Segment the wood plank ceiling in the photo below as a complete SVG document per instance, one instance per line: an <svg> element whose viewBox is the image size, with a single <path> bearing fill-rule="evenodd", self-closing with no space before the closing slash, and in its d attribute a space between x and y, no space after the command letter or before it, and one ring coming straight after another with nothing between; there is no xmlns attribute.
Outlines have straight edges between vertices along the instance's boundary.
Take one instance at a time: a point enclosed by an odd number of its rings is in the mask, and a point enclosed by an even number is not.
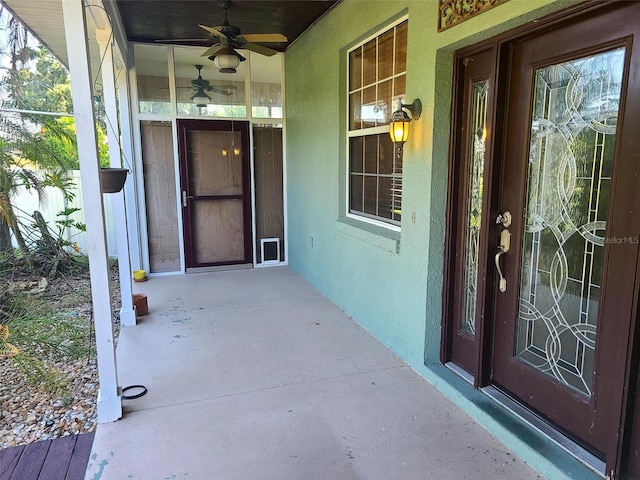
<svg viewBox="0 0 640 480"><path fill-rule="evenodd" d="M126 35L129 41L148 43L164 42L185 45L207 46L212 43L211 36L197 25L202 24L215 27L223 24L224 11L218 0L116 0ZM264 45L278 51L283 51L321 16L336 4L339 0L233 0L227 12L229 23L240 28L243 34L268 33L283 33L288 39L288 43L269 43ZM189 41L171 42L175 40L192 39Z"/></svg>

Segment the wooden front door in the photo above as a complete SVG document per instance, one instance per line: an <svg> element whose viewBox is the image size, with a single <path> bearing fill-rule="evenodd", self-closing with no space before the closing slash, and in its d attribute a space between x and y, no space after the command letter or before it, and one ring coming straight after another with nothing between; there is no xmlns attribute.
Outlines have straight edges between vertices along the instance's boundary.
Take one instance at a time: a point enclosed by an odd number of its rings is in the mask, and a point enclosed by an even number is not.
<svg viewBox="0 0 640 480"><path fill-rule="evenodd" d="M251 237L251 214L248 123L244 122L201 120L178 120L181 190L186 268L247 264L252 262Z"/></svg>
<svg viewBox="0 0 640 480"><path fill-rule="evenodd" d="M495 43L460 57L460 86L465 92L458 112L457 151L462 167L454 171L453 184L463 188L453 192L450 206L461 213L450 227L449 283L459 296L447 296L443 361L452 361L473 376L477 386L494 385L606 462L608 471L619 471L625 416L635 399L628 396L637 311L640 222L640 149L638 142L640 103L640 23L640 3L620 2L554 22L542 31Z"/></svg>

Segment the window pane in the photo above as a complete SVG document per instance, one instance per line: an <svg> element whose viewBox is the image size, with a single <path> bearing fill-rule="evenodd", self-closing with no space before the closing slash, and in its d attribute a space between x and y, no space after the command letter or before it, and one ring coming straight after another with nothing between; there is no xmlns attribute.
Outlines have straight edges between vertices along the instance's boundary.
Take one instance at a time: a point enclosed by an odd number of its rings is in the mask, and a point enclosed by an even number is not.
<svg viewBox="0 0 640 480"><path fill-rule="evenodd" d="M392 178L388 177L380 177L379 205L379 210L378 215L384 218L390 219L393 218L393 210L392 197L393 195Z"/></svg>
<svg viewBox="0 0 640 480"><path fill-rule="evenodd" d="M380 117L376 103L376 85L363 89L363 104L361 108L362 127L367 128L376 126L377 119Z"/></svg>
<svg viewBox="0 0 640 480"><path fill-rule="evenodd" d="M372 174L378 174L378 135L373 135L365 137L364 154L365 173Z"/></svg>
<svg viewBox="0 0 640 480"><path fill-rule="evenodd" d="M171 110L168 71L167 48L163 46L134 45L134 50L137 80L137 90L139 102L139 112L145 114L152 114L171 115Z"/></svg>
<svg viewBox="0 0 640 480"><path fill-rule="evenodd" d="M377 180L378 180L376 176L364 176L364 205L363 212L373 215L377 215L377 196L378 198Z"/></svg>
<svg viewBox="0 0 640 480"><path fill-rule="evenodd" d="M394 33L392 30L380 36L378 44L378 81L391 77L393 74Z"/></svg>
<svg viewBox="0 0 640 480"><path fill-rule="evenodd" d="M245 90L245 66L243 61L237 68L236 73L228 74L220 73L210 60L203 63L202 52L201 48L185 47L174 47L174 63L176 82L177 115L183 117L187 116L204 117L247 117ZM205 94L208 99L201 108L194 102L193 98L196 93L200 95ZM198 81L198 71L194 65L204 65L199 75L203 78ZM194 81L206 86L200 92L194 85Z"/></svg>
<svg viewBox="0 0 640 480"><path fill-rule="evenodd" d="M394 151L393 144L389 135L385 133L379 135L379 174L390 174L394 173Z"/></svg>
<svg viewBox="0 0 640 480"><path fill-rule="evenodd" d="M349 96L350 106L350 124L349 129L354 130L361 129L362 127L361 110L362 112L362 98L361 100L362 91L358 90Z"/></svg>
<svg viewBox="0 0 640 480"><path fill-rule="evenodd" d="M406 71L407 42L407 38L408 22L406 21L396 27L395 57L395 66L394 73L397 74Z"/></svg>
<svg viewBox="0 0 640 480"><path fill-rule="evenodd" d="M394 110L398 108L399 103L406 103L405 92L406 94L406 76L402 75L394 79L394 90L392 102L392 107Z"/></svg>
<svg viewBox="0 0 640 480"><path fill-rule="evenodd" d="M372 85L376 80L376 40L374 39L363 46L363 86Z"/></svg>
<svg viewBox="0 0 640 480"><path fill-rule="evenodd" d="M352 172L363 173L363 150L364 144L363 137L355 137L350 139L350 171Z"/></svg>
<svg viewBox="0 0 640 480"><path fill-rule="evenodd" d="M392 100L392 81L388 80L378 85L377 102L376 106L378 110L377 123L379 125L388 124L390 115L393 107Z"/></svg>
<svg viewBox="0 0 640 480"><path fill-rule="evenodd" d="M402 175L397 175L392 178L392 200L393 220L400 222L401 218L402 208Z"/></svg>
<svg viewBox="0 0 640 480"><path fill-rule="evenodd" d="M362 175L352 174L350 178L351 178L350 187L350 210L354 210L359 212L363 212L363 181L364 177Z"/></svg>
<svg viewBox="0 0 640 480"><path fill-rule="evenodd" d="M358 48L351 52L349 56L349 80L349 90L352 91L356 89L361 88L362 84L361 78L362 72L362 48Z"/></svg>
<svg viewBox="0 0 640 480"><path fill-rule="evenodd" d="M252 116L256 118L282 118L282 93L281 89L282 71L282 55L265 56L261 55L251 55L250 59L251 65L251 94Z"/></svg>

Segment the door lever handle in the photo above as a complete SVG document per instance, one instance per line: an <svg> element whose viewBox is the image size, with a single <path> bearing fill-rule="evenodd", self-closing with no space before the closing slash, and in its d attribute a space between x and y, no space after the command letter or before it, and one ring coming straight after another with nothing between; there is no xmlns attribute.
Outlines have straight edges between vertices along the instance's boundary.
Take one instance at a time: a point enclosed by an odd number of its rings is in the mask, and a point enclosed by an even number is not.
<svg viewBox="0 0 640 480"><path fill-rule="evenodd" d="M496 253L495 258L495 263L496 267L499 277L499 289L502 293L506 292L507 288L506 280L503 275L501 270L500 263L500 256L506 253L505 251L501 250L500 250Z"/></svg>
<svg viewBox="0 0 640 480"><path fill-rule="evenodd" d="M501 270L500 263L500 257L504 254L508 252L510 248L510 234L509 230L505 229L500 232L500 242L498 246L498 251L495 256L495 263L496 267L499 277L499 288L500 292L506 292L507 288L507 283L505 279Z"/></svg>
<svg viewBox="0 0 640 480"><path fill-rule="evenodd" d="M187 208L187 200L193 198L193 196L187 196L187 192L183 190L182 193L182 202L183 208Z"/></svg>

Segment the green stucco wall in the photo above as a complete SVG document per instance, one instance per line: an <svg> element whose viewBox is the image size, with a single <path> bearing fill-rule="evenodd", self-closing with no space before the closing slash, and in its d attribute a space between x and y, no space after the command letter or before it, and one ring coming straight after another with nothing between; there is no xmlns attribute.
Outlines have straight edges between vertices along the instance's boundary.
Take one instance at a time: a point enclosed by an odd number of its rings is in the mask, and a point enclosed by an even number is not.
<svg viewBox="0 0 640 480"><path fill-rule="evenodd" d="M289 264L321 291L415 368L438 360L440 344L442 274L452 66L452 51L546 14L567 4L548 0L512 0L441 33L437 32L437 1L344 0L287 50L285 58L287 191L288 203ZM420 98L424 104L421 120L412 123L411 137L405 146L403 186L403 213L401 233L345 218L346 146L346 50L399 17L407 14L409 18L407 81L407 101Z"/></svg>
<svg viewBox="0 0 640 480"><path fill-rule="evenodd" d="M441 33L437 32L438 1L344 0L291 46L285 54L286 142L289 262L291 266L364 327L498 436L514 445L518 443L512 432L480 407L474 393L449 378L437 364L440 350L442 278L444 247L452 68L452 54L456 50L528 22L577 2L545 0L511 0ZM401 234L346 218L346 51L395 19L408 14L409 21L407 80L407 102L419 97L423 104L422 118L411 125L412 131L404 149L402 219ZM528 461L553 478L561 478L558 468L544 465L545 459L528 456ZM521 439L522 450L526 449L527 441Z"/></svg>

